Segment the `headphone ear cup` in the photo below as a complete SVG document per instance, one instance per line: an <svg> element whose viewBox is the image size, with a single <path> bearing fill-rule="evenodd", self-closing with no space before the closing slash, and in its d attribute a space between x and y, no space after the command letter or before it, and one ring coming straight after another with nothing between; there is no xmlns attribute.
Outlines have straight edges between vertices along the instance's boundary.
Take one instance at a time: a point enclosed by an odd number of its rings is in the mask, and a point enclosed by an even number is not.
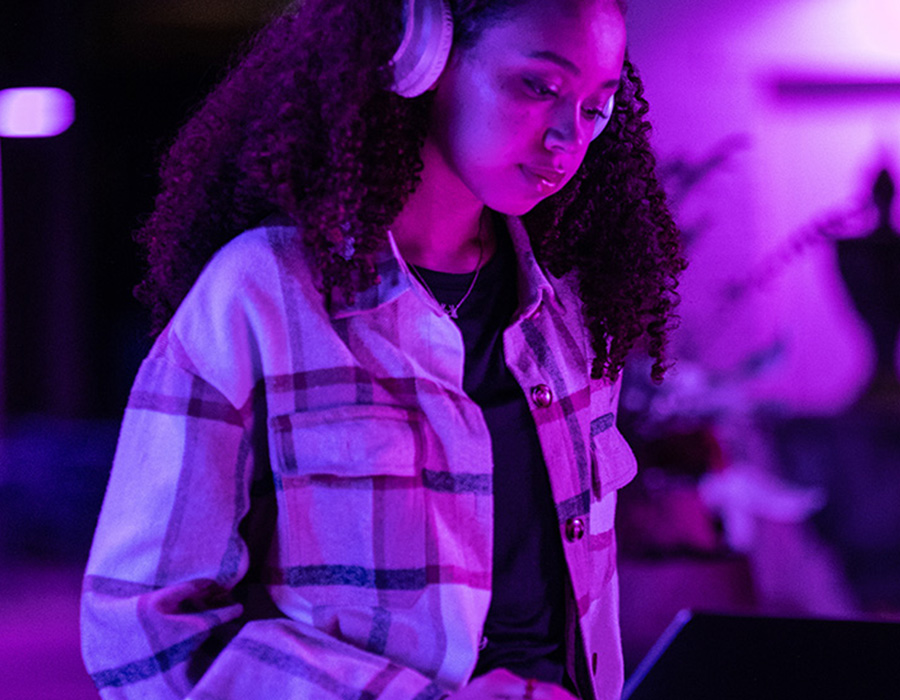
<svg viewBox="0 0 900 700"><path fill-rule="evenodd" d="M593 132L592 141L599 137L611 119L614 110L615 102L615 95L612 94L604 107L602 114L595 123L594 134Z"/></svg>
<svg viewBox="0 0 900 700"><path fill-rule="evenodd" d="M391 60L394 72L393 92L405 97L415 97L424 93L436 83L447 62L452 44L453 30L452 14L447 0L403 0L404 35L398 48Z"/></svg>

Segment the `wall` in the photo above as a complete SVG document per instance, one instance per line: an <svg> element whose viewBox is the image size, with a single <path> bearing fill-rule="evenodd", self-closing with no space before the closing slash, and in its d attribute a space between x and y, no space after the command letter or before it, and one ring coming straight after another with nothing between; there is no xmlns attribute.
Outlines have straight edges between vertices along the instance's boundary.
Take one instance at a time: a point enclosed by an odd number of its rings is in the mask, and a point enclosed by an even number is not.
<svg viewBox="0 0 900 700"><path fill-rule="evenodd" d="M664 164L682 159L695 166L720 152L728 157L691 192L678 211L685 228L699 231L691 247L692 266L683 284L682 356L733 377L743 360L767 348L778 358L750 384L755 395L806 413L830 413L849 405L866 382L875 359L866 328L857 319L837 275L832 247L815 234L815 224L863 205L877 168L887 164L900 176L900 4L894 0L767 0L740 4L725 0L634 0L629 11L630 50L643 75L651 105L656 148ZM848 219L848 233L859 235L874 223L871 210ZM735 282L743 293L730 297L725 293Z"/></svg>

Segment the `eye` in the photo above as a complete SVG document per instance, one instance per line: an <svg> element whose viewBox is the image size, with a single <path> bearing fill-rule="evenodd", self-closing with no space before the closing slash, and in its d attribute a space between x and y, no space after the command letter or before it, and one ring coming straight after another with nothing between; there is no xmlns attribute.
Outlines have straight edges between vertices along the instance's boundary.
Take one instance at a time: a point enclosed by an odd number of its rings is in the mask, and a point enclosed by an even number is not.
<svg viewBox="0 0 900 700"><path fill-rule="evenodd" d="M588 121L595 121L601 118L605 119L609 117L613 106L613 99L612 95L601 110L601 108L590 108L592 109L584 108L582 111Z"/></svg>
<svg viewBox="0 0 900 700"><path fill-rule="evenodd" d="M590 121L595 121L599 119L610 119L615 103L615 96L613 93L608 99L602 109L598 108L590 109L583 109L586 118Z"/></svg>
<svg viewBox="0 0 900 700"><path fill-rule="evenodd" d="M549 98L556 97L558 93L556 87L548 84L538 79L527 77L523 79L523 80L529 92L541 98Z"/></svg>

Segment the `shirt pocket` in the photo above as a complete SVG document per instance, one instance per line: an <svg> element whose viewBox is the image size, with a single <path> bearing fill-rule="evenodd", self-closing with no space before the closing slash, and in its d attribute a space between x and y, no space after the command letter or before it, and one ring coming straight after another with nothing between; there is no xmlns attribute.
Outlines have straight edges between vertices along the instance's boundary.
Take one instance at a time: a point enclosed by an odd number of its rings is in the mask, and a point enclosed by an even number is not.
<svg viewBox="0 0 900 700"><path fill-rule="evenodd" d="M610 412L593 419L590 424L592 489L594 499L601 500L628 484L637 474L637 462L633 451L615 425L615 415Z"/></svg>
<svg viewBox="0 0 900 700"><path fill-rule="evenodd" d="M609 586L616 573L616 543L614 533L617 491L633 479L637 471L637 463L633 452L615 425L615 414L608 412L591 421L591 451L592 497L590 507L590 526L589 547L591 554L591 573L590 584L593 600L605 599L610 593Z"/></svg>
<svg viewBox="0 0 900 700"><path fill-rule="evenodd" d="M414 603L426 585L425 548L426 514L421 472L425 422L419 409L392 405L349 405L277 416L270 420L269 438L280 508L279 517L281 560L280 583L291 588L315 605L352 605L405 607Z"/></svg>
<svg viewBox="0 0 900 700"><path fill-rule="evenodd" d="M417 449L420 445L422 418L419 409L390 405L348 405L332 408L301 412L277 416L271 419L271 445L275 460L276 471L282 476L331 475L340 478L383 476L413 477L418 471Z"/></svg>

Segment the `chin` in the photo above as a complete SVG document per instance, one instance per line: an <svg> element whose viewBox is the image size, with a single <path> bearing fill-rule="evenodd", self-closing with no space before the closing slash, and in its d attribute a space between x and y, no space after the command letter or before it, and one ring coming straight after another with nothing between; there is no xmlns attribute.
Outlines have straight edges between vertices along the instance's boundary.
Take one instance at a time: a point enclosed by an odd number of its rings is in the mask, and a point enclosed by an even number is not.
<svg viewBox="0 0 900 700"><path fill-rule="evenodd" d="M512 202L506 201L498 203L486 202L484 204L494 211L505 215L518 216L522 216L526 214L536 207L544 198L537 198L529 200L524 200Z"/></svg>

